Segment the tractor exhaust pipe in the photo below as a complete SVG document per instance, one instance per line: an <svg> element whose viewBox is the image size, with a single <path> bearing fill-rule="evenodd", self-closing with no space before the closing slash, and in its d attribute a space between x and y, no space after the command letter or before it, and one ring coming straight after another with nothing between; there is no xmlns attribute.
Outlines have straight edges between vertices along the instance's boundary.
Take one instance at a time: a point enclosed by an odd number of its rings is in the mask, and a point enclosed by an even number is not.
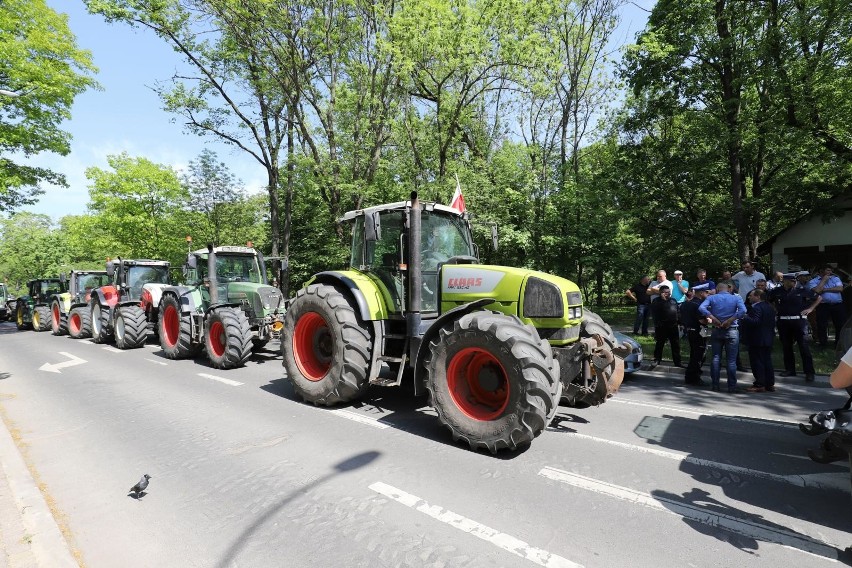
<svg viewBox="0 0 852 568"><path fill-rule="evenodd" d="M409 300L406 314L407 334L410 339L409 348L410 357L413 362L419 348L422 299L421 243L421 212L420 203L416 192L411 192L411 207L409 216L408 267L408 296Z"/></svg>
<svg viewBox="0 0 852 568"><path fill-rule="evenodd" d="M208 265L208 275L210 299L210 304L213 305L217 304L219 300L218 295L218 280L216 270L216 257L212 243L208 243L207 247L208 249L208 257L207 261Z"/></svg>

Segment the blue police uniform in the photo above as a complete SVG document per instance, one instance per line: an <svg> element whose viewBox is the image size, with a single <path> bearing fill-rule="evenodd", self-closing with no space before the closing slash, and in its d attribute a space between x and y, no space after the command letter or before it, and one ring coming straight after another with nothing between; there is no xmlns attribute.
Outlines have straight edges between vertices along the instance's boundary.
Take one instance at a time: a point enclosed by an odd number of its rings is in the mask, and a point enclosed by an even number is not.
<svg viewBox="0 0 852 568"><path fill-rule="evenodd" d="M798 344L803 370L808 381L812 381L815 374L812 355L808 343L806 332L808 323L806 316L802 316L801 312L810 307L817 298L816 294L812 290L802 287L793 287L789 289L784 286L776 288L769 292L768 299L776 308L778 316L778 331L782 346L785 370L782 376L796 376L796 365L793 350L793 343ZM784 274L784 280L795 281L795 274Z"/></svg>
<svg viewBox="0 0 852 568"><path fill-rule="evenodd" d="M826 347L828 343L827 332L830 319L835 329L835 345L846 319L846 315L841 292L817 291L816 288L822 283L822 277L818 275L807 283L807 287L820 295L821 301L816 310L816 340L822 347ZM832 274L828 279L823 287L829 289L843 286L842 280L837 276Z"/></svg>

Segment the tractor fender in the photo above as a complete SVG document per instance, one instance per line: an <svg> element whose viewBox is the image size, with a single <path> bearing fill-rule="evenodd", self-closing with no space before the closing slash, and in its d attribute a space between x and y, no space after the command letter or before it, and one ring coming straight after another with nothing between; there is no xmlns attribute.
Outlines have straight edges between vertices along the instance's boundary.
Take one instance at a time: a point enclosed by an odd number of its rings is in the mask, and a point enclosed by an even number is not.
<svg viewBox="0 0 852 568"><path fill-rule="evenodd" d="M364 292L352 278L342 272L334 271L327 271L316 274L310 283L336 285L339 285L344 288L354 302L354 306L362 321L369 321L384 318L378 318L373 314L371 310ZM373 286L376 295L378 291L372 283L369 283Z"/></svg>
<svg viewBox="0 0 852 568"><path fill-rule="evenodd" d="M475 301L459 306L448 311L443 314L436 319L425 332L420 340L414 367L414 394L418 395L425 391L424 358L429 350L430 340L437 336L441 328L471 312L481 310L485 306L494 302L495 298L482 298Z"/></svg>
<svg viewBox="0 0 852 568"><path fill-rule="evenodd" d="M240 308L242 304L233 302L219 302L215 304L212 304L206 309L205 314L205 318L212 312L218 310L222 308Z"/></svg>
<svg viewBox="0 0 852 568"><path fill-rule="evenodd" d="M198 287L176 286L172 286L163 289L157 306L159 308L163 300L167 296L173 296L177 298L181 307L181 314L187 314L194 313L202 307L200 300L200 294L196 294Z"/></svg>
<svg viewBox="0 0 852 568"><path fill-rule="evenodd" d="M96 289L91 292L91 298L96 298L100 305L112 308L118 303L120 295L117 289L113 286L103 286Z"/></svg>
<svg viewBox="0 0 852 568"><path fill-rule="evenodd" d="M56 294L50 297L49 303L52 307L54 301L57 301L61 314L68 314L70 311L72 302L70 293Z"/></svg>
<svg viewBox="0 0 852 568"><path fill-rule="evenodd" d="M613 345L618 344L610 326L597 314L584 308L583 319L581 326L581 335L589 336L599 335L610 340Z"/></svg>

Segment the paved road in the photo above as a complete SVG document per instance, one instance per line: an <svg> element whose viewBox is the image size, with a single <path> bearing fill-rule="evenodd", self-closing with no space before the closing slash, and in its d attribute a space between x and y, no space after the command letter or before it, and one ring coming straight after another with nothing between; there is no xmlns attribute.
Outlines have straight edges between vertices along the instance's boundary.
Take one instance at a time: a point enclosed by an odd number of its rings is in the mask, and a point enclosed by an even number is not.
<svg viewBox="0 0 852 568"><path fill-rule="evenodd" d="M617 397L597 409L561 408L553 424L524 452L494 456L472 452L454 443L422 399L411 398L396 389L375 388L362 403L331 411L301 403L283 378L283 369L274 350L256 355L244 369L215 371L202 359L170 362L153 343L140 350L122 351L80 340L16 330L0 323L0 407L72 548L86 567L375 566L519 567L524 566L648 567L683 566L832 566L852 542L848 465L815 465L804 453L817 442L799 433L794 425L811 411L839 406L845 398L822 382L781 382L777 394L730 395L685 388L678 377L662 372L638 374L626 382ZM153 476L147 494L137 501L126 493L144 472Z"/></svg>

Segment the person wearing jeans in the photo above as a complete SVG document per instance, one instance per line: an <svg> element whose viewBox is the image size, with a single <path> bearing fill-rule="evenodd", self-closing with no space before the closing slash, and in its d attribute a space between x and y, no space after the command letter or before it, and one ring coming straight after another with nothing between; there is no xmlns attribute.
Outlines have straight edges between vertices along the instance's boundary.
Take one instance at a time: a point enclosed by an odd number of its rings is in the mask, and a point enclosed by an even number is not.
<svg viewBox="0 0 852 568"><path fill-rule="evenodd" d="M717 293L706 298L699 307L699 312L710 319L714 327L710 339L712 349L711 372L712 391L720 391L721 360L723 347L726 353L727 389L729 393L737 392L736 387L737 380L736 375L737 369L736 360L739 349L739 333L738 322L747 313L743 299L739 295L730 293L728 285L720 282L717 286Z"/></svg>
<svg viewBox="0 0 852 568"><path fill-rule="evenodd" d="M651 300L647 292L650 281L649 276L644 276L633 286L625 291L625 295L636 303L636 316L633 328L634 335L638 335L641 327L641 332L643 336L647 336L650 312L650 306Z"/></svg>

